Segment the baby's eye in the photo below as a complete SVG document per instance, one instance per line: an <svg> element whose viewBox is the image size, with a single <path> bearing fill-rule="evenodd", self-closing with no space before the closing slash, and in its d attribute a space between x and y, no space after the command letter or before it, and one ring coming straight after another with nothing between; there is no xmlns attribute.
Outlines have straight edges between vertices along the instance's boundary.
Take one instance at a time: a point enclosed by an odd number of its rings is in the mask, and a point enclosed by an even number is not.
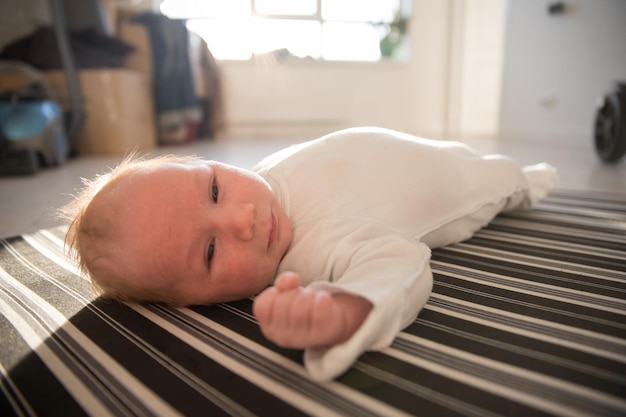
<svg viewBox="0 0 626 417"><path fill-rule="evenodd" d="M218 202L218 198L219 192L218 187L214 182L211 187L211 196L214 203L216 203Z"/></svg>
<svg viewBox="0 0 626 417"><path fill-rule="evenodd" d="M209 264L210 264L213 258L215 250L215 244L213 240L209 245L207 252L207 260Z"/></svg>

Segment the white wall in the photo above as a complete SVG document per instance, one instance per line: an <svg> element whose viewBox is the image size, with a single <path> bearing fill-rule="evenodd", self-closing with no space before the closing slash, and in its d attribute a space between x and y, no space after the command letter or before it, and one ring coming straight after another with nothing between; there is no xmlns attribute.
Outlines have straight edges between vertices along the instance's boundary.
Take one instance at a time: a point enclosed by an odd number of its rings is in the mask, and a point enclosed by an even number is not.
<svg viewBox="0 0 626 417"><path fill-rule="evenodd" d="M504 0L452 0L450 60L449 65L450 77L449 84L448 137L455 139L496 139L498 126L504 31Z"/></svg>
<svg viewBox="0 0 626 417"><path fill-rule="evenodd" d="M565 14L558 16L549 16L547 9L552 0L507 0L505 47L500 120L500 138L506 141L548 141L557 144L591 146L596 102L610 87L614 80L626 80L626 0L565 0Z"/></svg>
<svg viewBox="0 0 626 417"><path fill-rule="evenodd" d="M412 21L410 27L412 34L410 62L359 63L337 62L222 62L227 128L224 137L313 137L338 128L360 125L379 125L431 137L442 137L446 131L449 25L450 1L434 0L414 0Z"/></svg>

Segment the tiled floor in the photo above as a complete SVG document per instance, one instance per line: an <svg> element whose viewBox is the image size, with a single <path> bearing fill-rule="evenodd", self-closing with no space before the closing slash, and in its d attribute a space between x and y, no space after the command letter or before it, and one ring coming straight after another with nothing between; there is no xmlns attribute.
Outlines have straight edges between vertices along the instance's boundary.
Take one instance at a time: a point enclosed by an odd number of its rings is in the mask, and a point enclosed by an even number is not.
<svg viewBox="0 0 626 417"><path fill-rule="evenodd" d="M89 178L115 164L119 161L120 157L103 156L99 157L86 156L70 160L61 167L44 169L34 176L18 177L0 177L0 237L7 237L63 223L55 217L55 210L69 200L70 196L81 184L80 177ZM523 164L531 164L539 162L547 162L559 168L560 188L589 190L620 193L626 197L626 158L614 165L606 165L599 161L591 145L587 146L561 146L532 144L498 143L490 141L474 141L469 144L483 152L498 152L511 156ZM199 141L195 144L178 147L160 148L155 153L181 153L194 154L243 167L249 167L263 157L296 141L283 140L221 141Z"/></svg>

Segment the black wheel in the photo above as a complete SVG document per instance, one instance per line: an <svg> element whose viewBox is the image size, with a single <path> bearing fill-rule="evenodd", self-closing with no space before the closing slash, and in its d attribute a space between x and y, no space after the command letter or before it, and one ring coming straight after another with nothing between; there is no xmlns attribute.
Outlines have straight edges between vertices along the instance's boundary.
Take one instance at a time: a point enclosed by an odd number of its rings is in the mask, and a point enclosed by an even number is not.
<svg viewBox="0 0 626 417"><path fill-rule="evenodd" d="M626 152L626 85L618 85L615 91L608 93L602 100L598 108L595 121L594 132L595 145L597 153L602 160L610 163L617 162Z"/></svg>

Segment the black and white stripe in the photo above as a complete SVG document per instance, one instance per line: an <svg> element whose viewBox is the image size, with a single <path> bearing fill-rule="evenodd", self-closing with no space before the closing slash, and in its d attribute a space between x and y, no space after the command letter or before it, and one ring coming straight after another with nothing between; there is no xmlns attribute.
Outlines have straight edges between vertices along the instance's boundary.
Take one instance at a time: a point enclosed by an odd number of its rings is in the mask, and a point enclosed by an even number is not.
<svg viewBox="0 0 626 417"><path fill-rule="evenodd" d="M302 353L277 347L263 338L251 313L251 301L178 309L157 305L125 305L93 298L90 287L63 253L63 227L2 240L0 250L0 415L75 415L120 416L185 415L288 416L309 415L390 416L394 415L479 416L613 416L626 415L626 197L618 195L557 191L531 211L502 214L471 240L434 251L431 263L435 278L434 293L419 317L385 351L366 353L348 372L332 383L320 384L310 380L302 367Z"/></svg>

